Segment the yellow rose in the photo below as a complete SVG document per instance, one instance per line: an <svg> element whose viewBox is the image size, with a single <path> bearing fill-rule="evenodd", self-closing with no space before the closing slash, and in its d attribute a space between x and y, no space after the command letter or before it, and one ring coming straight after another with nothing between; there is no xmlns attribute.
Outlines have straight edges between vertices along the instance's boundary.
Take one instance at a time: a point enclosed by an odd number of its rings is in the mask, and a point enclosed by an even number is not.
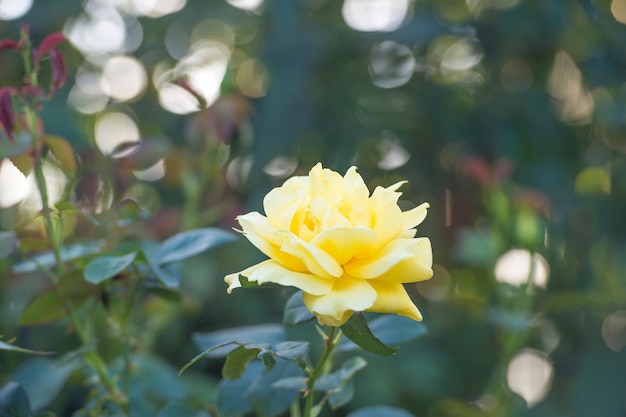
<svg viewBox="0 0 626 417"><path fill-rule="evenodd" d="M266 217L256 211L237 217L245 237L271 259L225 277L229 292L241 286L239 275L259 284L270 283L296 287L302 290L305 305L323 325L339 326L346 322L354 311L393 313L419 321L423 318L402 284L428 280L432 275L432 252L429 238L415 238L416 228L426 217L428 204L424 203L411 210L402 212L397 203L401 193L397 191L404 182L399 182L387 188L377 187L371 195L356 167L351 167L343 176L318 164L305 176L292 177L281 186L270 191L263 200Z"/></svg>

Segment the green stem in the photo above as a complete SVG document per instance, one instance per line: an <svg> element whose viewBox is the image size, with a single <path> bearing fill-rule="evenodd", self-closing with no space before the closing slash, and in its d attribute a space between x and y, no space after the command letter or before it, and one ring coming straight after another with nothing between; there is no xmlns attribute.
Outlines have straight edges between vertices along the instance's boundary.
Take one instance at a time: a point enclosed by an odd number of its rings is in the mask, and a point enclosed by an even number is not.
<svg viewBox="0 0 626 417"><path fill-rule="evenodd" d="M337 328L332 326L324 339L324 349L321 357L315 368L309 373L309 377L307 391L307 395L303 417L311 417L315 399L314 392L315 383L319 377L327 373L330 368L334 354L334 351L338 344L340 339L341 333L335 335Z"/></svg>
<svg viewBox="0 0 626 417"><path fill-rule="evenodd" d="M64 271L61 255L60 243L56 236L52 219L51 211L48 205L48 195L47 188L43 171L43 164L39 144L39 138L37 124L37 115L36 111L38 103L37 98L34 96L33 101L30 105L25 101L27 121L31 136L31 144L33 155L33 167L35 174L35 179L42 203L42 209L46 231L52 246L57 267L57 275L61 276ZM23 61L29 84L35 88L38 84L38 76L37 72L33 67L31 59L32 55L31 51L30 42L27 34L22 34L23 38L26 42L26 46L23 51Z"/></svg>
<svg viewBox="0 0 626 417"><path fill-rule="evenodd" d="M52 247L56 263L56 273L40 265L43 271L53 282L55 286L64 274L65 268L61 254L62 241L56 233L51 210L48 204L48 192L43 169L43 163L39 143L37 120L38 99L34 96L31 102L24 100L24 104L26 119L31 136L31 144L33 156L33 167L37 187L41 198L45 229ZM97 375L101 383L105 386L108 395L102 397L102 401L109 400L119 405L128 413L128 401L126 395L120 391L115 382L108 375L106 364L96 349L91 349L85 353L84 357L87 364ZM82 325L75 308L71 301L66 299L63 304L68 311L84 348L90 346L92 337L90 330ZM34 87L38 86L38 78L37 69L33 67L30 41L27 33L23 31L22 38L26 41L26 46L23 50L23 61L29 84Z"/></svg>

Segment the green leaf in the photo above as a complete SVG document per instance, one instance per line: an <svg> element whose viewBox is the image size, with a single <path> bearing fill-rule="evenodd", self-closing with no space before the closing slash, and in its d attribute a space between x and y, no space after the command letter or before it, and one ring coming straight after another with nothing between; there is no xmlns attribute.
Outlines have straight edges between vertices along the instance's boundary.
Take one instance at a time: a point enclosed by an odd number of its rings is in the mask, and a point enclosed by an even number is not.
<svg viewBox="0 0 626 417"><path fill-rule="evenodd" d="M274 383L284 378L302 376L302 371L294 362L283 360L279 358L271 372L265 372L249 386L247 393L247 397L255 412L258 417L274 417L284 413L298 396L298 392L290 390L276 389L272 387Z"/></svg>
<svg viewBox="0 0 626 417"><path fill-rule="evenodd" d="M236 347L233 342L240 344L258 344L265 343L271 345L275 345L286 340L286 330L282 325L276 324L260 324L262 325L246 326L221 330L209 333L195 333L192 337L197 346L202 350L211 349L217 345L224 345L219 349L212 350L208 356L211 357L223 357Z"/></svg>
<svg viewBox="0 0 626 417"><path fill-rule="evenodd" d="M32 354L39 355L50 355L54 354L54 352L50 352L36 351L18 347L4 342L0 341L0 350L11 351L22 353Z"/></svg>
<svg viewBox="0 0 626 417"><path fill-rule="evenodd" d="M232 342L227 342L216 345L204 351L197 355L181 368L178 374L179 376L183 374L186 370L200 360L206 357L210 357L211 352L216 351L223 348L229 347L230 349L229 351L233 349L232 345L240 345L239 343L230 341ZM221 357L226 355L220 355Z"/></svg>
<svg viewBox="0 0 626 417"><path fill-rule="evenodd" d="M166 288L156 287L146 287L146 291L160 298L169 302L179 304L181 301L181 294L174 290Z"/></svg>
<svg viewBox="0 0 626 417"><path fill-rule="evenodd" d="M204 228L189 231L178 234L171 237L162 243L156 255L155 259L158 264L164 264L179 261L188 258L225 243L235 241L235 234L218 228Z"/></svg>
<svg viewBox="0 0 626 417"><path fill-rule="evenodd" d="M156 279L168 288L177 288L180 284L180 277L177 271L175 264L160 266L155 254L158 249L153 248L151 242L136 242L130 245L125 245L132 249L138 249L137 260L140 262L145 262Z"/></svg>
<svg viewBox="0 0 626 417"><path fill-rule="evenodd" d="M63 317L67 314L64 308L63 301L54 290L50 290L35 297L28 305L22 313L18 321L19 324L24 326L33 325L39 325L55 321Z"/></svg>
<svg viewBox="0 0 626 417"><path fill-rule="evenodd" d="M341 326L341 329L346 336L356 344L362 348L370 352L385 356L390 355L396 352L398 348L393 348L388 346L379 340L371 331L362 313L355 313L345 324Z"/></svg>
<svg viewBox="0 0 626 417"><path fill-rule="evenodd" d="M15 232L11 231L0 231L0 259L4 259L11 255L17 246L17 238Z"/></svg>
<svg viewBox="0 0 626 417"><path fill-rule="evenodd" d="M349 403L353 399L354 393L354 384L352 380L348 380L337 390L332 392L328 396L328 403L331 409L335 410Z"/></svg>
<svg viewBox="0 0 626 417"><path fill-rule="evenodd" d="M269 350L269 347L260 352L258 356L261 360L266 369L266 370L271 371L275 365L276 363L276 356L273 352Z"/></svg>
<svg viewBox="0 0 626 417"><path fill-rule="evenodd" d="M79 269L75 269L63 275L60 280L57 286L57 292L61 298L70 298L76 300L80 300L99 293L99 287L84 280L83 275L83 271Z"/></svg>
<svg viewBox="0 0 626 417"><path fill-rule="evenodd" d="M242 288L247 289L253 289L260 288L264 289L269 288L275 288L282 287L281 285L273 283L265 283L261 285L257 283L259 282L253 281L249 281L248 278L240 274L238 278Z"/></svg>
<svg viewBox="0 0 626 417"><path fill-rule="evenodd" d="M290 390L303 391L308 388L308 377L288 377L279 380L273 383L271 387L278 389L286 389Z"/></svg>
<svg viewBox="0 0 626 417"><path fill-rule="evenodd" d="M23 387L31 400L32 410L39 411L46 407L54 400L65 384L70 375L78 368L79 361L75 361L63 363L49 358L36 358L23 363L17 368L13 374L12 379L17 382Z"/></svg>
<svg viewBox="0 0 626 417"><path fill-rule="evenodd" d="M222 372L224 378L233 380L241 377L244 372L246 367L251 360L257 357L261 350L259 347L249 347L245 345L241 345L231 351L227 356Z"/></svg>
<svg viewBox="0 0 626 417"><path fill-rule="evenodd" d="M49 268L54 266L57 263L53 252L49 251L34 256L29 259L23 260L13 265L12 272L18 274L32 272L39 269L41 265ZM93 241L78 244L63 246L61 250L61 259L65 262L85 256L100 252L102 243L103 242Z"/></svg>
<svg viewBox="0 0 626 417"><path fill-rule="evenodd" d="M253 411L252 406L247 399L245 395L247 389L254 381L260 377L264 369L260 362L251 362L242 375L238 380L232 380L222 379L218 385L217 398L217 406L220 417L237 417Z"/></svg>
<svg viewBox="0 0 626 417"><path fill-rule="evenodd" d="M203 410L197 408L193 408L189 406L179 402L170 402L160 409L156 417L212 417L211 414Z"/></svg>
<svg viewBox="0 0 626 417"><path fill-rule="evenodd" d="M91 214L77 207L69 201L65 200L62 200L56 203L54 207L58 211L63 215L67 213L70 213L75 215L80 216L88 221L95 226L99 226L100 222Z"/></svg>
<svg viewBox="0 0 626 417"><path fill-rule="evenodd" d="M18 133L14 132L13 137L14 141L12 142L8 140L7 136L3 134L5 132L0 133L0 159L17 155L22 153L26 151L31 147L32 141L30 135L26 131L22 131ZM30 172L26 172L25 175L26 175Z"/></svg>
<svg viewBox="0 0 626 417"><path fill-rule="evenodd" d="M22 387L17 382L9 382L0 389L0 417L32 417L31 407L28 396Z"/></svg>
<svg viewBox="0 0 626 417"><path fill-rule="evenodd" d="M427 329L423 323L404 317L392 314L385 314L375 318L369 322L369 327L372 333L381 341L387 345L398 346L402 344L426 333ZM344 339L337 350L343 352L357 349L359 347L349 340Z"/></svg>
<svg viewBox="0 0 626 417"><path fill-rule="evenodd" d="M121 256L109 255L102 256L95 259L90 262L85 269L84 273L84 277L89 283L98 284L115 276L130 266L136 258L137 252L132 252Z"/></svg>
<svg viewBox="0 0 626 417"><path fill-rule="evenodd" d="M342 386L352 378L357 372L365 367L368 363L362 358L357 356L350 359L343 363L340 369L330 374L324 375L317 380L313 390L329 392L339 391Z"/></svg>
<svg viewBox="0 0 626 417"><path fill-rule="evenodd" d="M283 325L292 326L309 321L314 319L315 317L306 307L303 302L302 291L297 291L287 300L284 311L283 318Z"/></svg>
<svg viewBox="0 0 626 417"><path fill-rule="evenodd" d="M403 409L387 406L370 406L352 412L347 415L347 417L415 417L414 415Z"/></svg>
<svg viewBox="0 0 626 417"><path fill-rule="evenodd" d="M309 342L305 341L284 341L275 346L275 355L284 359L293 361L301 368L305 369L309 361Z"/></svg>
<svg viewBox="0 0 626 417"><path fill-rule="evenodd" d="M43 142L54 156L63 170L72 174L76 174L78 170L78 165L75 153L70 144L67 140L61 137L53 135L45 135L43 138Z"/></svg>

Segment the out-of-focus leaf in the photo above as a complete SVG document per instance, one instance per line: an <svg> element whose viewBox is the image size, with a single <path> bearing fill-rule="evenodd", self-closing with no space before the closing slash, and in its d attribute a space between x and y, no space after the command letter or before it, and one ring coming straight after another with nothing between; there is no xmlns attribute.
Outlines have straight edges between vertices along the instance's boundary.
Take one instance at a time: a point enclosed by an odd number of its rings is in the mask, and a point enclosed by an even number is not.
<svg viewBox="0 0 626 417"><path fill-rule="evenodd" d="M18 323L25 326L30 325L39 325L55 321L63 317L67 314L64 308L63 301L55 290L50 290L35 297L28 305L20 317Z"/></svg>
<svg viewBox="0 0 626 417"><path fill-rule="evenodd" d="M59 211L63 217L66 213L75 215L80 216L88 221L95 226L99 226L100 222L96 218L90 214L80 209L70 202L66 200L62 200L55 204L55 209Z"/></svg>
<svg viewBox="0 0 626 417"><path fill-rule="evenodd" d="M58 162L60 167L71 174L76 174L78 170L78 165L75 153L70 143L65 139L61 137L53 135L43 135L43 141Z"/></svg>
<svg viewBox="0 0 626 417"><path fill-rule="evenodd" d="M342 367L338 370L330 374L324 375L317 380L314 387L314 390L319 391L332 392L337 391L359 371L365 367L368 363L362 358L357 356L348 360L342 364Z"/></svg>
<svg viewBox="0 0 626 417"><path fill-rule="evenodd" d="M352 380L348 380L340 388L332 392L328 396L328 403L331 409L335 410L349 403L353 399L354 393L354 384Z"/></svg>
<svg viewBox="0 0 626 417"><path fill-rule="evenodd" d="M362 313L355 313L341 328L344 334L357 345L370 352L385 356L390 355L396 352L397 348L389 347L378 339L371 331Z"/></svg>
<svg viewBox="0 0 626 417"><path fill-rule="evenodd" d="M233 380L241 377L246 367L250 361L258 356L262 349L258 347L250 347L246 345L240 345L231 351L227 356L222 372L224 378Z"/></svg>
<svg viewBox="0 0 626 417"><path fill-rule="evenodd" d="M9 141L4 132L0 129L0 158L11 157L24 153L29 149L32 143L32 139L28 133L23 131L13 134L13 142ZM26 173L25 171L16 165L17 168L26 175L31 172L29 168Z"/></svg>
<svg viewBox="0 0 626 417"><path fill-rule="evenodd" d="M145 220L150 218L151 214L138 205L136 201L131 199L125 199L118 204L119 213L118 220L118 227L126 227L130 226L139 221Z"/></svg>
<svg viewBox="0 0 626 417"><path fill-rule="evenodd" d="M309 360L309 342L305 341L285 341L287 342L282 342L276 345L275 350L275 355L284 359L294 361L299 367L304 368L306 367Z"/></svg>
<svg viewBox="0 0 626 417"><path fill-rule="evenodd" d="M175 303L179 304L181 300L181 296L179 292L168 288L154 287L149 287L145 290L152 294L169 302Z"/></svg>
<svg viewBox="0 0 626 417"><path fill-rule="evenodd" d="M0 88L0 124L3 128L11 143L16 142L13 136L13 132L15 125L15 111L12 102L12 95L17 93L15 87L10 86L6 87ZM0 154L0 158L7 155Z"/></svg>
<svg viewBox="0 0 626 417"><path fill-rule="evenodd" d="M0 389L0 417L32 417L31 405L28 397L24 389L17 382L9 382Z"/></svg>
<svg viewBox="0 0 626 417"><path fill-rule="evenodd" d="M402 344L426 333L427 329L423 323L401 316L389 314L385 314L375 318L368 323L371 332L382 342L387 345L398 346ZM338 351L347 351L357 349L357 346L349 340L344 339L338 348Z"/></svg>
<svg viewBox="0 0 626 417"><path fill-rule="evenodd" d="M352 412L347 415L347 417L415 417L414 415L403 409L387 406L370 406Z"/></svg>
<svg viewBox="0 0 626 417"><path fill-rule="evenodd" d="M160 266L158 262L155 258L150 256L144 252L139 252L140 256L144 256L143 260L144 259L147 263L155 278L164 285L169 288L174 288L178 287L180 283L180 276L171 270L176 266L174 265L168 265Z"/></svg>
<svg viewBox="0 0 626 417"><path fill-rule="evenodd" d="M302 291L296 291L287 301L285 305L283 317L283 325L292 326L312 320L316 317L308 310L304 304L302 296Z"/></svg>
<svg viewBox="0 0 626 417"><path fill-rule="evenodd" d="M65 384L70 375L77 369L79 362L75 361L63 363L49 358L35 358L20 365L13 374L12 379L17 382L23 387L31 401L32 410L39 411L46 407L54 400Z"/></svg>
<svg viewBox="0 0 626 417"><path fill-rule="evenodd" d="M183 401L187 394L185 387L176 374L176 370L173 366L156 356L143 354L144 355L132 355L131 360L133 370L130 381L131 391L130 399L131 403L131 415L147 415L144 413L149 412L153 415L157 413L158 409L158 403L162 404L171 401ZM124 361L120 360L113 364L114 370L121 373L124 366ZM158 398L160 402L150 401L146 401L149 399L156 399Z"/></svg>
<svg viewBox="0 0 626 417"><path fill-rule="evenodd" d="M62 53L55 49L51 49L49 53L52 74L51 81L51 85L50 96L58 89L64 85L67 79L67 73L65 59Z"/></svg>
<svg viewBox="0 0 626 417"><path fill-rule="evenodd" d="M284 389L300 391L306 390L308 387L308 377L288 377L279 380L273 383L271 387L278 389Z"/></svg>
<svg viewBox="0 0 626 417"><path fill-rule="evenodd" d="M200 409L194 408L179 402L170 402L160 409L156 417L212 417L212 415L206 411Z"/></svg>
<svg viewBox="0 0 626 417"><path fill-rule="evenodd" d="M212 357L221 357L225 356L237 346L228 343L230 342L237 342L240 344L258 344L265 343L274 346L286 340L286 330L282 325L276 324L262 324L260 325L239 327L208 333L194 333L193 339L197 346L202 350L206 350L221 344L226 344L221 348L213 351L207 356Z"/></svg>
<svg viewBox="0 0 626 417"><path fill-rule="evenodd" d="M39 355L49 355L54 354L54 352L50 352L36 351L18 347L4 342L0 341L0 350L12 351L22 353L32 354Z"/></svg>
<svg viewBox="0 0 626 417"><path fill-rule="evenodd" d="M80 299L97 294L99 290L97 286L84 280L83 275L83 271L79 269L75 269L63 275L59 281L57 288L57 292L60 296L65 298Z"/></svg>
<svg viewBox="0 0 626 417"><path fill-rule="evenodd" d="M45 37L41 42L38 49L39 58L41 58L51 50L55 48L61 43L67 39L61 32L54 32Z"/></svg>
<svg viewBox="0 0 626 417"><path fill-rule="evenodd" d="M245 393L249 386L260 376L264 369L263 365L259 362L253 362L248 365L241 378L234 380L230 380L222 379L218 385L217 402L220 417L236 417L253 411L252 406L247 399Z"/></svg>
<svg viewBox="0 0 626 417"><path fill-rule="evenodd" d="M249 401L258 417L274 417L280 415L289 408L292 402L299 396L297 391L272 388L273 383L284 378L302 376L302 370L293 362L279 359L271 372L265 372L249 386L246 394Z"/></svg>
<svg viewBox="0 0 626 417"><path fill-rule="evenodd" d="M84 270L84 277L89 283L98 284L115 276L130 266L136 258L137 252L132 252L130 253L118 256L114 255L107 255L99 257L91 261Z"/></svg>
<svg viewBox="0 0 626 417"><path fill-rule="evenodd" d="M17 245L17 238L14 231L0 231L0 259L6 258L13 253Z"/></svg>
<svg viewBox="0 0 626 417"><path fill-rule="evenodd" d="M18 274L32 272L39 269L39 265L41 265L49 268L54 266L56 262L53 252L49 251L31 257L31 258L20 261L13 265L12 272ZM63 261L68 261L99 252L101 248L102 243L97 241L92 241L78 244L63 246L61 250L61 257Z"/></svg>
<svg viewBox="0 0 626 417"><path fill-rule="evenodd" d="M160 265L185 259L225 243L235 241L235 235L231 232L216 228L204 228L189 231L178 234L171 237L162 243L155 257L156 262Z"/></svg>

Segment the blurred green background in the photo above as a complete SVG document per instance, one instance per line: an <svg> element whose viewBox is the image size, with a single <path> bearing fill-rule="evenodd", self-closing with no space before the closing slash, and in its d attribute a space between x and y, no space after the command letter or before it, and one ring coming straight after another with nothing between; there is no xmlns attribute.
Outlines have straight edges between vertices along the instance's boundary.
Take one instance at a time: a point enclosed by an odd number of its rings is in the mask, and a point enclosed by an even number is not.
<svg viewBox="0 0 626 417"><path fill-rule="evenodd" d="M233 227L235 215L261 209L264 193L292 175L304 175L317 161L342 173L355 164L371 189L407 178L401 203L407 209L427 200L432 207L417 236L430 236L434 253L434 278L409 289L424 316L428 334L404 347L393 358L368 358L370 365L356 380L357 398L348 408L377 403L403 407L419 416L626 416L626 100L626 0L118 0L52 1L0 0L0 38L17 38L20 24L28 23L35 44L51 32L63 31L71 42L60 47L67 60L69 83L41 113L48 132L67 138L80 156L82 171L77 181L49 173L58 184L57 198L68 198L97 214L130 195L151 216L132 230L133 234L161 240L177 231L204 226ZM190 339L193 332L280 320L286 291L242 291L227 297L222 277L262 259L256 249L242 241L182 264L182 302L174 305L147 299L142 307L138 345L177 369L198 352ZM21 328L16 325L21 310L42 284L38 274L12 274L9 261L1 261L0 333L29 348L59 350L72 344L72 335L39 328ZM5 162L0 167L0 228L28 237L37 232L23 224L33 210L26 181ZM4 50L0 54L0 87L21 82L22 70L19 58ZM25 358L16 353L0 353L0 377L5 379ZM67 241L99 237L101 232L77 223ZM54 406L69 413L81 390L73 387ZM207 362L202 370L209 390L219 372L219 364ZM129 141L140 148L130 156L113 151ZM198 101L190 91L202 96L207 108L197 112ZM332 415L346 415L347 407Z"/></svg>

